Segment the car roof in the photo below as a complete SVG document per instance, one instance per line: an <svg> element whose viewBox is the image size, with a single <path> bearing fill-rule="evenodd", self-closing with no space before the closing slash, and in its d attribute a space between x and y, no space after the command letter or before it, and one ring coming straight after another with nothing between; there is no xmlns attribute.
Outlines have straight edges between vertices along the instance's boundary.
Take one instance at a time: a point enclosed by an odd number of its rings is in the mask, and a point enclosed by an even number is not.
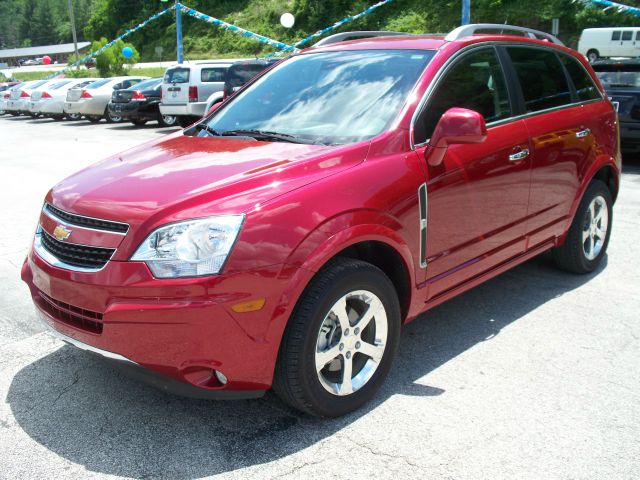
<svg viewBox="0 0 640 480"><path fill-rule="evenodd" d="M485 33L477 33L449 41L445 35L432 35L428 34L420 35L412 35L408 34L395 36L386 36L363 38L338 42L309 48L303 51L307 52L353 50L384 49L438 50L448 45L453 45L461 48L467 45L484 42L509 42L538 45L558 48L564 51L573 53L573 51L563 46L546 40L510 34Z"/></svg>

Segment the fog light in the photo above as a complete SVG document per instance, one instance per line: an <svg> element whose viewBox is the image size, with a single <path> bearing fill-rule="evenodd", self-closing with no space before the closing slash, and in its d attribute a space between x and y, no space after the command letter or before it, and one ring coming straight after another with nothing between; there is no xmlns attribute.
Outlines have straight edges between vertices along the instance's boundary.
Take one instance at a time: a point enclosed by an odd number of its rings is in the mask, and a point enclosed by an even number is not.
<svg viewBox="0 0 640 480"><path fill-rule="evenodd" d="M217 379L222 385L226 385L228 381L227 377L222 373L220 371L216 370L215 373L215 375Z"/></svg>

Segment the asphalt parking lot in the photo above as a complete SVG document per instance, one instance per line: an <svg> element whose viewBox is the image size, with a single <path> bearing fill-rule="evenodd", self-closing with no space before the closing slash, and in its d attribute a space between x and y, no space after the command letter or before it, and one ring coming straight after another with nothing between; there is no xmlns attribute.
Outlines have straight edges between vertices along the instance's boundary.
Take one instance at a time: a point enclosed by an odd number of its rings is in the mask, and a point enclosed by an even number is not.
<svg viewBox="0 0 640 480"><path fill-rule="evenodd" d="M514 478L637 479L640 465L640 159L626 159L620 196L614 210L613 234L604 265L592 275L576 276L557 271L547 256L539 257L433 310L404 329L399 356L389 378L373 403L357 413L335 420L310 419L287 408L272 394L254 401L212 402L171 397L131 380L92 357L49 337L37 322L26 287L18 275L47 189L65 176L104 157L176 129L68 122L0 117L0 247L0 478L196 478L217 475L227 478L436 478L479 479Z"/></svg>

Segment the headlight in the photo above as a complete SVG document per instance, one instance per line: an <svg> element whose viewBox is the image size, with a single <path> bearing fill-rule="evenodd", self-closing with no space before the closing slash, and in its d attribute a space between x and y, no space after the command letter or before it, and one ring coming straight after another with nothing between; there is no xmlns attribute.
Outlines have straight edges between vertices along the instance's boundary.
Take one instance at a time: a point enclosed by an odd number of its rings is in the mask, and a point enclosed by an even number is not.
<svg viewBox="0 0 640 480"><path fill-rule="evenodd" d="M171 278L210 275L217 274L223 266L234 244L244 220L244 215L229 215L212 217L170 224L157 229L148 236L130 259L134 261L143 261L148 265L155 277L162 278Z"/></svg>

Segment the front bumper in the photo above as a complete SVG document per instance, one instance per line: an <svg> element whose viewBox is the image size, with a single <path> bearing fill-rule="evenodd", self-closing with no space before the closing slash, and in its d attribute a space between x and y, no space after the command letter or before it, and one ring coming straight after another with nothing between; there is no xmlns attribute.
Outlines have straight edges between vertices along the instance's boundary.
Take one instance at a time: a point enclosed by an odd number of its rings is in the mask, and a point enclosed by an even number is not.
<svg viewBox="0 0 640 480"><path fill-rule="evenodd" d="M191 396L211 398L254 398L270 388L279 344L267 338L270 322L281 294L282 282L278 278L280 266L226 276L166 280L154 279L144 263L111 261L98 273L75 272L52 266L31 251L22 268L22 278L27 284L40 317L69 343L107 358L164 390ZM233 304L256 297L264 297L268 306L258 312L237 314L231 308ZM215 375L216 370L228 379L227 384L220 384Z"/></svg>
<svg viewBox="0 0 640 480"><path fill-rule="evenodd" d="M195 116L200 117L204 116L206 106L206 102L191 102L184 104L166 104L160 103L160 111L163 115L180 116Z"/></svg>

